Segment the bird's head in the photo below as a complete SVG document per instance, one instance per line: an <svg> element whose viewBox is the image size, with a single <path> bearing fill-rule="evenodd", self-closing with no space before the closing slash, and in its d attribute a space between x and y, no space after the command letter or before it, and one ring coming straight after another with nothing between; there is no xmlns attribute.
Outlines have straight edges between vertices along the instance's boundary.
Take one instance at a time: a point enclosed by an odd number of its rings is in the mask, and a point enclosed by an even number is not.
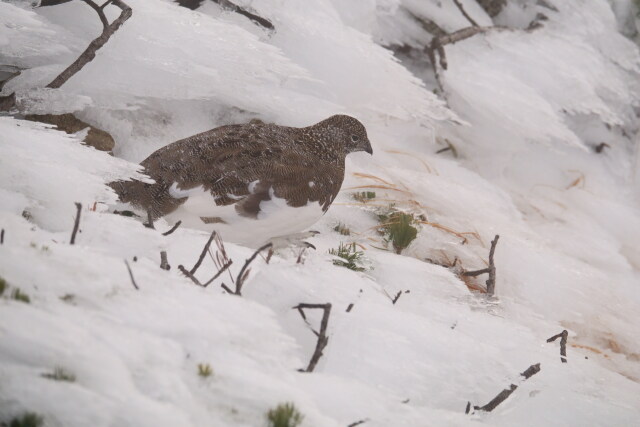
<svg viewBox="0 0 640 427"><path fill-rule="evenodd" d="M373 151L364 126L359 120L347 115L335 115L318 123L314 127L319 129L331 139L333 143L345 148L346 153L362 151L372 154Z"/></svg>

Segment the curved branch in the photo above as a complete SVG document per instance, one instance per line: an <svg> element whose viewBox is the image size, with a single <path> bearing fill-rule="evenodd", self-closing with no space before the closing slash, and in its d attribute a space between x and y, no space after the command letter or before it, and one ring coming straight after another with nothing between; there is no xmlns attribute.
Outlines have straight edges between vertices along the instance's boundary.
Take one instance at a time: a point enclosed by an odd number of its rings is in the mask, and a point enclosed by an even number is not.
<svg viewBox="0 0 640 427"><path fill-rule="evenodd" d="M98 6L91 0L82 0L94 9L98 14L104 27L101 35L92 41L82 54L50 83L45 87L50 88L59 88L74 75L95 58L96 52L107 43L109 39L120 27L124 22L132 16L132 9L121 0L113 0L110 3L120 8L121 12L120 16L114 20L111 24L108 24L102 7ZM103 7L109 4L107 1Z"/></svg>

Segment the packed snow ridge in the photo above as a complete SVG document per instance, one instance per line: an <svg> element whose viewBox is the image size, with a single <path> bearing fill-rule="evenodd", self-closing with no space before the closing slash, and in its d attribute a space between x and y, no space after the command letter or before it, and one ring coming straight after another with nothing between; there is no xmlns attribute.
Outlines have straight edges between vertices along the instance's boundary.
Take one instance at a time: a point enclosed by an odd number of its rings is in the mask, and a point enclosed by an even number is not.
<svg viewBox="0 0 640 427"><path fill-rule="evenodd" d="M404 0L236 0L237 5L274 24L271 30L211 0L192 11L171 0L125 0L134 13L89 63L59 89L43 89L103 30L95 11L81 0L43 8L17 0L0 2L0 72L20 74L4 83L1 95L16 94L16 109L0 116L0 425L34 416L45 426L273 426L266 413L289 402L302 415L301 426L436 426L463 425L628 426L640 424L640 136L640 54L637 31L638 2L627 0L508 0L493 17L483 7L492 1ZM120 206L106 182L145 176L137 164L156 149L181 138L228 123L245 123L254 118L287 126L306 126L336 113L348 113L365 123L375 155L350 155L341 195L316 226L315 251L280 250L266 263L266 254L253 259L240 296L228 293L253 249L215 241L195 275L202 283L215 275L225 259L234 263L207 288L195 285L177 266L192 269L210 235L184 226L164 236L174 224L160 219L152 230L141 225L144 219L113 214ZM46 124L25 120L28 114L70 114L114 136L114 157L81 143L87 132L69 135ZM447 69L426 55L436 27L449 34L472 25L460 8L485 31L444 47ZM410 215L418 236L398 251L379 221L393 211ZM306 371L317 344L323 309L293 310L300 303L332 305L325 331L328 341L312 373ZM495 296L484 294L486 275L466 276L462 272L488 268L490 245L497 234ZM490 411L481 408L513 385L514 393ZM565 364L560 358L560 342L547 339L567 329ZM82 205L75 244L70 245L77 203ZM348 261L334 255L340 244L354 256ZM119 15L112 4L104 9L110 21ZM160 252L166 253L170 270L160 268ZM527 378L524 371L539 364L540 370Z"/></svg>

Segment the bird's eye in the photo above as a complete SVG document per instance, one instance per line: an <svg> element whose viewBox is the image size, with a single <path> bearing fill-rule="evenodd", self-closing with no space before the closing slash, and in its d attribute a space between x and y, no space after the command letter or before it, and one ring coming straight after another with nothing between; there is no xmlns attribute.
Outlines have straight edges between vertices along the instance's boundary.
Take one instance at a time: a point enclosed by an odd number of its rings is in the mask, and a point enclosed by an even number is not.
<svg viewBox="0 0 640 427"><path fill-rule="evenodd" d="M357 142L359 139L360 138L356 135L352 135L351 138L351 139L353 142Z"/></svg>

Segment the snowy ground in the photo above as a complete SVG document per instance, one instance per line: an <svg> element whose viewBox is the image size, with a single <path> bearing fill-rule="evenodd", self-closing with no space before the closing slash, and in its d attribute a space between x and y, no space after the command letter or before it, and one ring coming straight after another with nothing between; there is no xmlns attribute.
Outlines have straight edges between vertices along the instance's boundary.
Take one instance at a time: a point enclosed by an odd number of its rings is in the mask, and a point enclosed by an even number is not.
<svg viewBox="0 0 640 427"><path fill-rule="evenodd" d="M71 62L101 28L93 11L79 0L53 7L31 9L26 1L0 2L0 64L27 69L5 85L2 95L17 92L21 113L68 112L111 133L116 141L115 158L80 144L80 138L16 117L0 116L0 277L8 283L0 302L0 423L29 411L42 415L45 426L266 426L265 412L283 402L293 402L304 416L303 426L345 426L364 419L363 426L487 425L632 426L640 424L640 141L637 116L640 105L640 51L633 41L632 1L546 0L556 11L527 0L513 0L492 22L514 30L488 32L445 48L449 65L440 75L445 94L435 95L429 62L416 55L430 37L412 16L431 19L448 32L469 26L453 2L430 0L342 1L238 0L272 22L276 31L266 31L240 15L223 11L211 1L194 12L166 0L128 0L135 13L98 54L95 60L57 91L40 89ZM227 274L204 290L179 273L177 265L192 267L209 235L182 227L168 237L160 234L172 226L161 219L151 231L137 220L108 213L117 200L103 183L140 174L136 163L166 143L223 124L257 119L302 127L339 112L355 115L367 125L375 156L351 155L342 194L315 229L322 233L311 240L318 248L298 265L296 253L284 251L267 263L257 258L240 297L225 294L219 283L229 285L252 250L226 243L232 266ZM382 249L375 212L391 204L427 218L414 242L400 256ZM293 306L302 303L332 303L328 345L314 373L303 373L317 340ZM476 270L485 267L493 235L501 235L496 252L497 298L470 291L452 270L425 260ZM363 247L368 269L358 273L333 264L328 249L353 240ZM493 412L464 413L467 402L481 407L512 383L520 387ZM489 26L493 20L472 0L461 2L479 24ZM567 364L560 361L559 344L545 339L568 329ZM69 245L76 201L84 205L76 245ZM218 270L208 257L196 274L204 281ZM353 200L353 191L374 190L377 197L365 204ZM45 378L58 367L74 375L73 382ZM548 16L542 29L523 31L539 12ZM537 362L541 371L526 381L519 374ZM160 251L167 251L171 271L160 270ZM214 372L207 378L198 375L198 364L209 364ZM405 45L399 63L387 47ZM352 229L349 237L332 230L339 222ZM310 310L309 322L318 329L321 313ZM29 304L11 297L17 288L30 298ZM436 154L449 140L459 157L450 151ZM133 286L124 260L128 261L139 290ZM599 154L593 149L603 141L610 145ZM406 290L394 305L390 298ZM111 20L118 9L108 7Z"/></svg>

